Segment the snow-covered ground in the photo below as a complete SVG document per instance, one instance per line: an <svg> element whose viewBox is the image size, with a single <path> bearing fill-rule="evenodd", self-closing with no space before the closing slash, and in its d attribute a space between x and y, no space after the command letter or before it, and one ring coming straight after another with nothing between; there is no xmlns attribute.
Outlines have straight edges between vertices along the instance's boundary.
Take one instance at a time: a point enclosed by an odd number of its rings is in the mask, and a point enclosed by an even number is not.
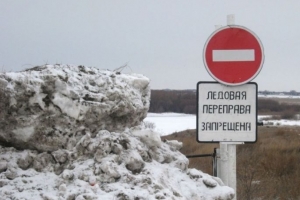
<svg viewBox="0 0 300 200"><path fill-rule="evenodd" d="M196 129L196 115L189 114L173 113L148 113L147 116L144 121L154 123L155 127L154 130L160 133L162 136L171 134L175 132L183 131L189 129ZM259 121L263 121L265 125L290 126L300 126L300 120L267 120L271 116L266 115L262 115L257 117Z"/></svg>
<svg viewBox="0 0 300 200"><path fill-rule="evenodd" d="M297 99L298 98L299 100L300 96L288 96L283 94L281 95L265 95L259 94L258 97L261 98L286 98Z"/></svg>
<svg viewBox="0 0 300 200"><path fill-rule="evenodd" d="M122 200L126 199L153 200L157 199L190 200L198 199L205 200L229 200L234 198L235 192L232 188L225 186L221 179L213 177L198 170L188 168L189 160L178 150L182 147L182 143L175 140L161 140L160 133L154 131L143 126L142 120L146 117L150 102L150 95L149 78L136 74L127 75L117 71L100 70L93 67L62 65L45 65L35 67L21 72L0 73L0 200Z"/></svg>
<svg viewBox="0 0 300 200"><path fill-rule="evenodd" d="M144 121L154 123L155 127L154 130L158 132L162 135L167 135L172 133L181 131L189 129L196 129L196 115L189 114L173 113L160 113L162 114L154 113L148 113L146 119L145 117Z"/></svg>

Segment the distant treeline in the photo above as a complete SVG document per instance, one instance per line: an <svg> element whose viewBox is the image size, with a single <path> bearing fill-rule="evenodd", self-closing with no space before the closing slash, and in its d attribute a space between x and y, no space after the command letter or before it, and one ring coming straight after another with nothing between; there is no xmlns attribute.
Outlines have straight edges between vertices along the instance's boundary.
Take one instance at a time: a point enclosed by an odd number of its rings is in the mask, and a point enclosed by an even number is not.
<svg viewBox="0 0 300 200"><path fill-rule="evenodd" d="M196 94L194 91L190 90L151 90L151 94L150 107L149 112L157 113L166 112L186 113L189 114L196 114Z"/></svg>
<svg viewBox="0 0 300 200"><path fill-rule="evenodd" d="M150 107L149 112L158 113L167 112L171 112L191 114L196 114L196 107L197 103L196 92L195 90L151 90L151 96ZM270 113L275 114L277 113L281 115L285 113L291 115L295 114L300 113L300 105L283 103L278 103L280 102L270 99L258 99L258 114L263 113L265 114Z"/></svg>
<svg viewBox="0 0 300 200"><path fill-rule="evenodd" d="M268 114L268 113L281 115L281 118L288 119L294 118L296 114L300 114L300 106L299 104L295 104L281 103L275 100L269 99L258 99L258 113L264 113Z"/></svg>

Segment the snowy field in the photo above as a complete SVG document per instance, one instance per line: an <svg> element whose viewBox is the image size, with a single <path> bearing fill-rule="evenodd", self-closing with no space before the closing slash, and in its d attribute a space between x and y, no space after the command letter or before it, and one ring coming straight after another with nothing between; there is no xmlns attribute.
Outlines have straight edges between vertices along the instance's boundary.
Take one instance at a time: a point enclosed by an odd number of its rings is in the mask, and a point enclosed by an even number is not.
<svg viewBox="0 0 300 200"><path fill-rule="evenodd" d="M155 126L154 130L158 132L162 135L168 135L172 133L181 131L189 129L196 129L196 115L189 114L173 113L160 113L162 114L154 113L148 113L146 119L143 121L150 122L151 122L155 124Z"/></svg>
<svg viewBox="0 0 300 200"><path fill-rule="evenodd" d="M173 113L148 113L147 116L144 121L149 122L151 122L155 124L155 126L154 130L160 133L162 136L171 134L175 132L183 131L189 129L196 129L196 115L189 114ZM263 115L265 116L258 116L258 120L263 121L265 125L287 126L300 126L300 120L264 120L269 117L271 116Z"/></svg>
<svg viewBox="0 0 300 200"><path fill-rule="evenodd" d="M294 96L280 95L263 95L259 94L258 97L259 98L286 98L295 99L299 99L300 97L300 96Z"/></svg>

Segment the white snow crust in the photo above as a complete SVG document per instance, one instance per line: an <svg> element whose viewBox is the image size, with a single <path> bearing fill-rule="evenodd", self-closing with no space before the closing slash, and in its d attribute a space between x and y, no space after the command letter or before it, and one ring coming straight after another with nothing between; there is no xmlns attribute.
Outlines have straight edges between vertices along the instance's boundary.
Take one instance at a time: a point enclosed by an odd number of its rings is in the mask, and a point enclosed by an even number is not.
<svg viewBox="0 0 300 200"><path fill-rule="evenodd" d="M99 131L96 137L92 138L88 135L78 142L73 150L60 150L49 153L41 153L31 150L17 150L12 147L1 147L0 165L5 165L2 169L0 176L0 199L42 199L46 200L75 199L95 199L99 200L108 199L184 199L232 199L234 195L234 190L226 186L218 179L195 169L188 169L188 159L178 151L174 149L168 143L160 142L150 137L148 143L154 142L156 146L148 145L140 139L144 137L136 137L139 131L143 134L144 130L139 127L135 127L120 133L104 131Z"/></svg>
<svg viewBox="0 0 300 200"><path fill-rule="evenodd" d="M196 129L196 115L189 114L175 113L148 113L146 118L143 120L146 122L150 122L154 124L155 126L153 129L157 132L159 132L162 136L171 134L175 132L183 131L189 129Z"/></svg>
<svg viewBox="0 0 300 200"><path fill-rule="evenodd" d="M66 146L75 138L77 141L80 137L78 132L82 131L82 127L86 127L87 132L94 134L99 128L111 131L122 131L129 127L136 126L146 117L150 102L149 100L150 96L149 79L143 75L133 74L127 75L116 72L106 70L102 70L92 67L64 65L45 65L36 67L20 72L12 72L0 74L0 88L1 96L5 96L0 104L2 108L2 116L0 119L0 142L10 143L19 148L24 148L37 149L41 151L53 151Z"/></svg>
<svg viewBox="0 0 300 200"><path fill-rule="evenodd" d="M150 94L149 79L141 75L135 74L128 75L107 71L103 71L90 67L65 65L63 66L41 66L22 72L0 74L0 105L4 109L0 114L0 200L12 199L17 200L120 200L149 200L153 199L192 200L232 199L235 194L234 190L224 185L219 178L213 177L198 170L188 168L188 159L178 151L183 144L175 140L169 141L162 141L158 132L148 129L141 123L147 113Z"/></svg>

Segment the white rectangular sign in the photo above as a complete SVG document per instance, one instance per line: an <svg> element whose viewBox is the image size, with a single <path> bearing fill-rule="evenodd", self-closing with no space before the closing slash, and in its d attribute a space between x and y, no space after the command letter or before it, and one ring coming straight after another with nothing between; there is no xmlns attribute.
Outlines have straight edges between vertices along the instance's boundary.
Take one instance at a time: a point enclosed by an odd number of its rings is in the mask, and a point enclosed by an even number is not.
<svg viewBox="0 0 300 200"><path fill-rule="evenodd" d="M197 111L197 138L198 142L256 142L257 134L257 83L250 83L238 86L228 86L215 82L199 82L197 85L197 96L198 100Z"/></svg>

